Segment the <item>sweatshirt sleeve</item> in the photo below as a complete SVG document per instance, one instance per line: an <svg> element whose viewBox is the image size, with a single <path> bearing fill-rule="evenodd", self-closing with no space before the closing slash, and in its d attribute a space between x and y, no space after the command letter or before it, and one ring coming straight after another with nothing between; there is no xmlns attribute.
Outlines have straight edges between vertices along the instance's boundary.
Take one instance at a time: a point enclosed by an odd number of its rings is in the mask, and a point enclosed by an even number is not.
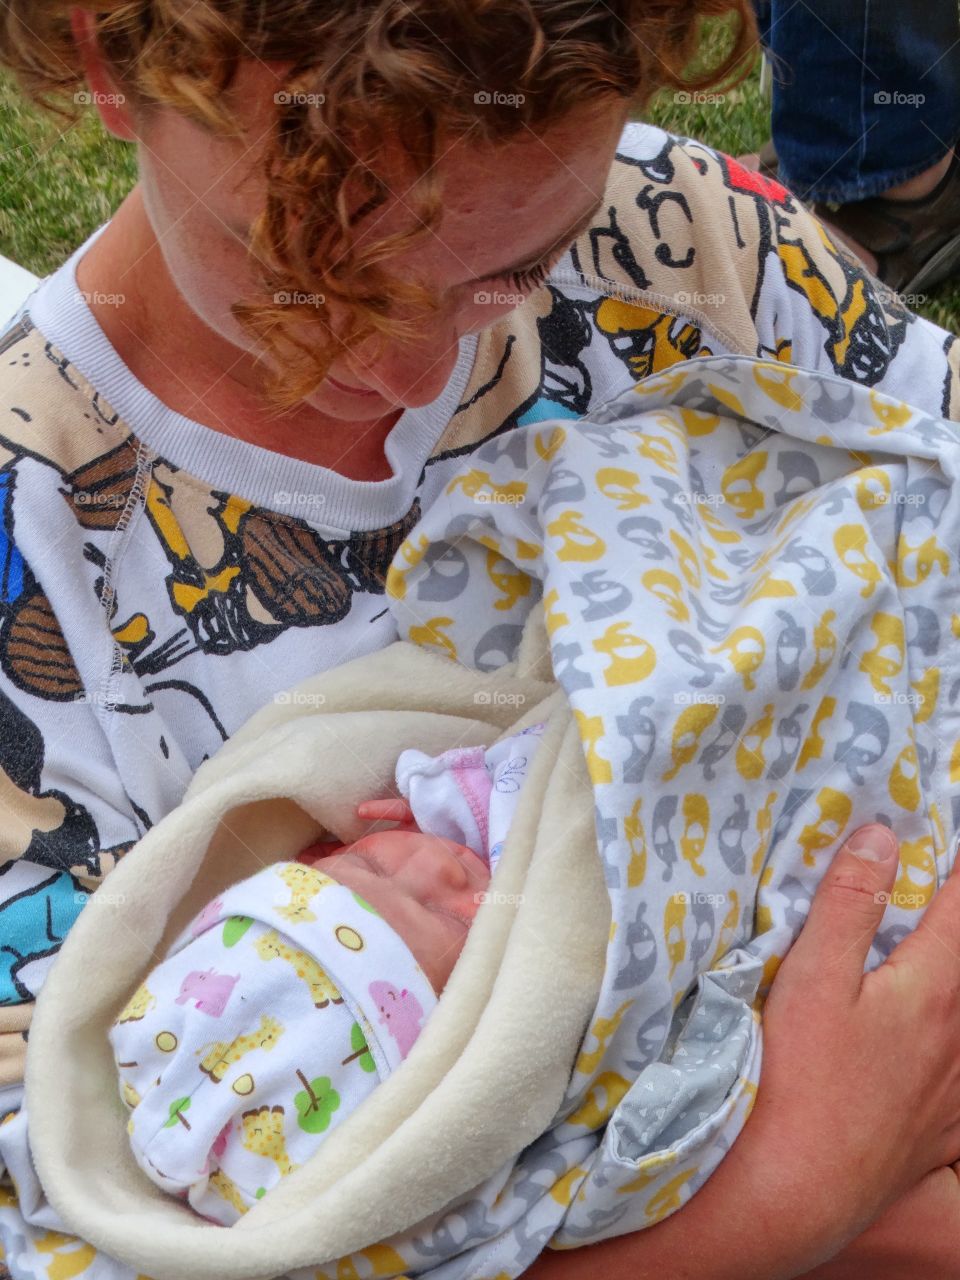
<svg viewBox="0 0 960 1280"><path fill-rule="evenodd" d="M957 337L915 312L926 300L925 294L901 295L875 277L811 212L799 205L788 212L774 203L770 205L771 239L769 266L758 300L756 325L762 348L798 368L839 375L913 405L934 416L960 419L960 342Z"/></svg>
<svg viewBox="0 0 960 1280"><path fill-rule="evenodd" d="M93 698L83 686L50 598L11 537L8 523L0 535L0 745L0 1037L14 1029L6 1008L32 1001L66 933L92 892L141 833L141 824L123 786Z"/></svg>

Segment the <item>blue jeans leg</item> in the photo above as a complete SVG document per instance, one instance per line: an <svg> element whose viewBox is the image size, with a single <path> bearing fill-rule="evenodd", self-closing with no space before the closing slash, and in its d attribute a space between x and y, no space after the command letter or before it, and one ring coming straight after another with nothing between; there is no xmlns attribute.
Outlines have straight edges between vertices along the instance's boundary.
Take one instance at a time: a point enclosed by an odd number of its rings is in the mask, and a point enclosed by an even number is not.
<svg viewBox="0 0 960 1280"><path fill-rule="evenodd" d="M779 156L781 179L803 198L832 203L845 203L875 196L924 171L944 156L960 138L960 14L956 0L755 0L763 41L773 61L772 135Z"/></svg>

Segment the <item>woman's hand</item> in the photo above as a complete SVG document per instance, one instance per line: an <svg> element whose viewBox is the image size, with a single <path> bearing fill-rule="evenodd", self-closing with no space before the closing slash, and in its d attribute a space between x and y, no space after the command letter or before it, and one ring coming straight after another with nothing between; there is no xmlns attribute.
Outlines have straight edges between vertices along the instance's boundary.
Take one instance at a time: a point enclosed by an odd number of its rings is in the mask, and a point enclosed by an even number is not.
<svg viewBox="0 0 960 1280"><path fill-rule="evenodd" d="M884 827L872 826L855 833L824 876L806 923L774 983L764 1011L764 1057L757 1106L749 1124L764 1133L770 1145L767 1174L791 1187L800 1173L811 1184L804 1197L807 1213L819 1207L828 1222L830 1198L841 1211L835 1230L855 1234L932 1172L960 1158L960 878L955 874L943 885L916 928L880 967L864 977L863 967L899 868L895 838Z"/></svg>
<svg viewBox="0 0 960 1280"><path fill-rule="evenodd" d="M584 1280L607 1273L643 1280L666 1276L676 1280L792 1280L838 1254L875 1219L937 1170L960 1157L960 875L953 875L939 891L920 924L881 967L864 977L863 966L898 872L897 842L885 828L873 826L856 831L824 875L801 933L775 978L764 1014L764 1056L757 1105L742 1134L711 1178L682 1210L646 1231L573 1252L544 1255L528 1273L535 1280ZM951 1190L938 1173L937 1193ZM901 1280L913 1280L922 1270L905 1271Z"/></svg>

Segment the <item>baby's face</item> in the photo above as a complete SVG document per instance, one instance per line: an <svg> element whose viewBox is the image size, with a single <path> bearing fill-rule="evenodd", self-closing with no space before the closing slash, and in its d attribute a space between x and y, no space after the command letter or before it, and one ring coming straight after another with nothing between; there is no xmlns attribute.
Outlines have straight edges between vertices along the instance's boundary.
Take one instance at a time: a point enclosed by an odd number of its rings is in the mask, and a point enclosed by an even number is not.
<svg viewBox="0 0 960 1280"><path fill-rule="evenodd" d="M403 939L437 992L442 991L457 960L490 879L486 863L471 850L442 838L414 831L397 829L371 833L338 853L322 858L315 865L322 871L362 896Z"/></svg>

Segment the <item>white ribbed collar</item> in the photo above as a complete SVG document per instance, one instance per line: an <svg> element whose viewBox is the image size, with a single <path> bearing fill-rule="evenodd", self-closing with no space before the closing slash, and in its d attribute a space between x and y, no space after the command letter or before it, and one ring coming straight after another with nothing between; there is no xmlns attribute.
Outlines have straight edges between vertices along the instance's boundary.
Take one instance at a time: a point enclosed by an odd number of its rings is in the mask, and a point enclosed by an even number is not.
<svg viewBox="0 0 960 1280"><path fill-rule="evenodd" d="M103 227L92 235L30 298L27 311L33 323L107 401L139 440L172 464L219 490L334 532L374 530L396 522L409 511L423 467L454 414L473 366L478 342L475 333L460 339L458 361L442 394L426 407L405 410L385 441L385 453L394 475L377 483L352 480L326 468L289 457L231 437L173 411L134 377L106 336L80 292L76 280L76 266Z"/></svg>

